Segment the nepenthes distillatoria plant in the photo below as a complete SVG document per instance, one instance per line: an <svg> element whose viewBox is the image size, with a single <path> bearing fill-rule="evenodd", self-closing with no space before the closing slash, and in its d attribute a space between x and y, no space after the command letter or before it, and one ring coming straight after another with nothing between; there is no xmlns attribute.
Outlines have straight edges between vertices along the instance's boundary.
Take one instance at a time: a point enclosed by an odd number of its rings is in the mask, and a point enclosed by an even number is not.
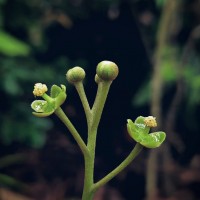
<svg viewBox="0 0 200 200"><path fill-rule="evenodd" d="M112 83L118 75L119 71L118 66L114 62L108 61L102 61L97 65L95 78L95 82L97 83L98 87L93 106L90 107L84 90L83 81L85 77L85 71L80 67L74 67L67 71L66 77L69 82L74 85L78 93L83 106L87 122L88 132L86 143L82 138L81 135L76 129L62 109L61 106L65 101L67 96L66 92L66 88L64 85L58 86L54 84L51 88L50 95L47 94L48 89L46 85L41 83L36 83L33 92L34 96L38 96L43 98L43 100L36 100L30 105L34 111L33 114L38 117L46 117L54 113L66 126L78 144L84 157L85 170L82 200L92 200L96 191L102 186L104 185L122 171L125 167L129 165L133 160L141 151L143 147L150 148L155 148L160 146L166 138L166 134L160 131L158 132L149 133L151 127L157 127L156 119L152 116L145 117L139 116L134 122L130 119L127 120L127 130L131 138L137 142L128 156L112 171L100 180L94 183L94 174L95 152L98 127L109 90Z"/></svg>

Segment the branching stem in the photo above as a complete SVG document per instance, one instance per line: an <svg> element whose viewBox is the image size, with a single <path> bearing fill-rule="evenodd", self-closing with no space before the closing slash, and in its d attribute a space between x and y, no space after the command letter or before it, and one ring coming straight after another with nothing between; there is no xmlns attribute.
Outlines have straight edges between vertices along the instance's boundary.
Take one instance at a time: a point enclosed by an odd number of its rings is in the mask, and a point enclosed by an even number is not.
<svg viewBox="0 0 200 200"><path fill-rule="evenodd" d="M96 191L99 188L104 185L118 174L128 166L133 160L141 151L143 148L143 146L138 143L137 143L134 148L121 164L118 166L112 171L107 175L99 181L93 185L92 191Z"/></svg>
<svg viewBox="0 0 200 200"><path fill-rule="evenodd" d="M96 140L97 134L97 130L102 113L105 103L109 90L110 86L112 82L110 81L106 81L108 82L102 82L98 84L98 88L96 98L94 102L89 120L88 133L88 137L87 146L89 153L89 155L84 156L85 165L85 169L84 186L82 198L82 200L92 200L94 195L94 190L92 190L94 183L94 168L95 156Z"/></svg>

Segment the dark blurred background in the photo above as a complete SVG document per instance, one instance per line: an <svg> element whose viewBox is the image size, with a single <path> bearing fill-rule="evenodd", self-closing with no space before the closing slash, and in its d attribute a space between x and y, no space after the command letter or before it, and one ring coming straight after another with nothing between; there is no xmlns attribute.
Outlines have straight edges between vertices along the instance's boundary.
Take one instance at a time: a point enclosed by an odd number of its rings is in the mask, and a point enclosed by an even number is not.
<svg viewBox="0 0 200 200"><path fill-rule="evenodd" d="M126 118L134 119L140 115L145 116L152 115L156 117L159 123L158 129L163 130L167 133L167 141L157 150L144 149L135 161L104 187L97 192L94 200L178 200L199 200L200 174L200 125L200 59L200 0L47 0L0 0L0 200L61 200L80 199L83 185L83 159L81 153L66 127L54 116L40 119L33 116L30 105L34 98L32 94L34 83L39 82L46 83L49 87L54 84L66 84L68 96L63 108L85 141L87 129L85 117L81 103L73 86L67 83L65 76L68 69L77 65L82 67L86 70L85 88L89 103L93 103L96 93L97 86L94 81L96 66L101 60L111 60L119 66L119 75L112 85L103 114L98 133L96 154L95 179L97 181L118 165L129 153L135 144L128 136L126 130Z"/></svg>

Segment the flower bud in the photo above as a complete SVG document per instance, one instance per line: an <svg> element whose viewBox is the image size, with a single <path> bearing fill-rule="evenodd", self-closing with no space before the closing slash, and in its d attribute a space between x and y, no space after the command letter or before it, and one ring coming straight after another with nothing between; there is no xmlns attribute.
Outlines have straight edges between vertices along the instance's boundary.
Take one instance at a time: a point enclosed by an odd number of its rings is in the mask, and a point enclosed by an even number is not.
<svg viewBox="0 0 200 200"><path fill-rule="evenodd" d="M97 66L96 72L99 78L106 81L113 81L118 75L119 71L118 67L114 62L108 61L104 61L100 62Z"/></svg>
<svg viewBox="0 0 200 200"><path fill-rule="evenodd" d="M47 89L48 90L46 85L41 83L37 83L34 85L34 89L33 92L34 96L42 96L46 91L47 93Z"/></svg>
<svg viewBox="0 0 200 200"><path fill-rule="evenodd" d="M156 127L157 125L156 118L152 116L147 116L149 117L145 117L144 120L145 125L149 127Z"/></svg>
<svg viewBox="0 0 200 200"><path fill-rule="evenodd" d="M85 73L84 69L83 69L80 67L77 66L69 70L68 71L66 75L67 80L71 83L74 84L74 83L82 81L85 77Z"/></svg>

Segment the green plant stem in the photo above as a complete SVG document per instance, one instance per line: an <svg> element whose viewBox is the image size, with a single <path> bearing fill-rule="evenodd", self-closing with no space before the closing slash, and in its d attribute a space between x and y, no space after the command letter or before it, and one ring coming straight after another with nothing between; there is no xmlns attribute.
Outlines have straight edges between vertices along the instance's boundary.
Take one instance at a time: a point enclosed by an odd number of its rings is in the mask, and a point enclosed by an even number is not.
<svg viewBox="0 0 200 200"><path fill-rule="evenodd" d="M84 142L80 136L78 132L73 125L69 119L65 114L61 108L60 107L56 109L54 113L57 115L60 120L64 123L71 133L74 138L78 144L84 156L85 154L85 156L89 154L87 147Z"/></svg>
<svg viewBox="0 0 200 200"><path fill-rule="evenodd" d="M94 183L94 167L95 155L96 137L96 132L94 132L88 131L88 143L87 148L88 146L89 155L86 155L84 158L85 164L85 168L84 185L82 199L83 200L92 200L93 198L94 192L92 191L92 187Z"/></svg>
<svg viewBox="0 0 200 200"><path fill-rule="evenodd" d="M97 95L96 96L94 104L92 108L92 127L90 128L94 129L97 129L99 124L102 113L105 103L109 90L110 86L112 82L113 81L101 81L98 85Z"/></svg>
<svg viewBox="0 0 200 200"><path fill-rule="evenodd" d="M133 161L134 158L140 153L143 148L143 146L138 143L137 143L134 148L123 162L117 167L107 175L99 181L93 185L92 191L94 192L100 187L104 185L118 174Z"/></svg>
<svg viewBox="0 0 200 200"><path fill-rule="evenodd" d="M82 103L85 113L87 121L88 127L90 126L91 122L91 110L87 99L83 85L83 83L82 82L78 82L74 84L75 87L78 93Z"/></svg>
<svg viewBox="0 0 200 200"><path fill-rule="evenodd" d="M54 102L54 99L50 97L50 96L45 93L41 96L46 100L46 101L50 103Z"/></svg>
<svg viewBox="0 0 200 200"><path fill-rule="evenodd" d="M96 191L92 190L94 183L94 170L95 152L96 144L97 130L102 113L105 103L109 90L110 86L112 82L110 81L106 81L108 82L101 82L98 84L98 88L97 93L91 114L91 124L89 124L88 131L88 137L87 146L89 153L89 155L84 156L85 165L85 169L84 186L83 191L82 200L92 200L95 192Z"/></svg>

